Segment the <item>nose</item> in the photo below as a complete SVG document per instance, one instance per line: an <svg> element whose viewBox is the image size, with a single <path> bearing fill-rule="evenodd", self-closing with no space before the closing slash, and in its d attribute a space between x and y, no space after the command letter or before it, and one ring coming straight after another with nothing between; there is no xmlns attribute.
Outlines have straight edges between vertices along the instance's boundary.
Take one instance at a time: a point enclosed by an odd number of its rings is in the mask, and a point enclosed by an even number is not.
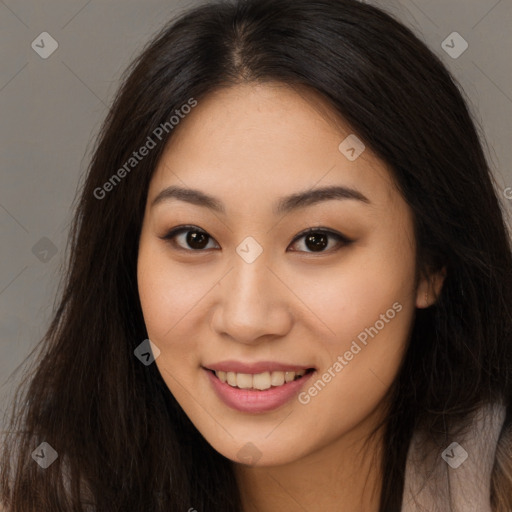
<svg viewBox="0 0 512 512"><path fill-rule="evenodd" d="M260 343L271 338L283 336L290 330L293 322L290 300L293 295L267 264L266 260L262 257L251 263L247 263L242 258L236 257L233 268L219 283L217 287L216 307L211 320L211 328L219 335L228 336L239 343L248 344Z"/></svg>

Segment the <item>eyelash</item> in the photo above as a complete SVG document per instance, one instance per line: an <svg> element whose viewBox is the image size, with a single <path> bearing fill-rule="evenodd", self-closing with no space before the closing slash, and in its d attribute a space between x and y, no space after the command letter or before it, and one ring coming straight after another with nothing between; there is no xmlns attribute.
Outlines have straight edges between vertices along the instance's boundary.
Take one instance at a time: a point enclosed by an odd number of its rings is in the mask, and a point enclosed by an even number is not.
<svg viewBox="0 0 512 512"><path fill-rule="evenodd" d="M326 235L335 239L339 245L333 249L318 251L291 251L294 252L304 252L308 254L324 254L334 252L350 244L354 241L341 234L325 228L319 227L314 228L310 228L300 233L292 240L292 244L308 235L312 233ZM194 232L206 235L211 240L215 240L208 233L196 226L190 225L180 226L171 230L166 234L160 238L170 243L178 250L198 253L207 251L212 249L196 249L184 248L176 244L175 237L183 233L190 232Z"/></svg>

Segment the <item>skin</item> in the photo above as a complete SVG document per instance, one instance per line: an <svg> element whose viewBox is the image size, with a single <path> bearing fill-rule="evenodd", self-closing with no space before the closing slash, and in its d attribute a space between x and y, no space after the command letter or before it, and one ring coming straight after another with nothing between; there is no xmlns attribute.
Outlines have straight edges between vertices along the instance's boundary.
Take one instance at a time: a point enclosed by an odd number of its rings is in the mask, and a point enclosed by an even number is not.
<svg viewBox="0 0 512 512"><path fill-rule="evenodd" d="M367 438L385 412L384 396L396 375L407 343L416 308L430 307L442 287L443 275L417 279L412 212L394 185L388 167L367 148L355 161L349 161L337 148L351 131L318 96L277 83L237 85L208 95L181 121L156 168L149 187L138 256L138 286L148 336L161 352L155 362L169 389L199 431L216 451L233 461L246 511L378 511L382 477L379 469L382 443L380 429L372 439ZM397 302L403 307L353 359L306 405L294 399L272 412L246 414L230 408L217 398L202 367L227 359L246 361L270 360L316 367L319 377L350 348L352 341ZM342 185L356 189L368 198L370 205L356 200L330 200L310 205L285 215L275 215L271 209L281 196L330 185ZM176 199L150 205L161 190L172 185L198 189L223 201L226 212L220 213ZM329 237L329 246L317 253L298 233L313 226L341 233L354 241L346 246ZM162 239L172 228L188 223L207 233L207 251L188 246L185 232L172 241ZM252 236L264 250L250 265L236 253L236 247L248 236ZM242 464L236 453L250 441L256 455L253 464Z"/></svg>

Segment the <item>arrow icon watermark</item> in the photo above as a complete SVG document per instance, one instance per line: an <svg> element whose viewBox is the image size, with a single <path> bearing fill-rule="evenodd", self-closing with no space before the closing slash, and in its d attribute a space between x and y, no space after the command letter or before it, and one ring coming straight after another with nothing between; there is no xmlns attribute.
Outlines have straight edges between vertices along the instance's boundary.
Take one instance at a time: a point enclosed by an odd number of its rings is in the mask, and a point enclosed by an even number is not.
<svg viewBox="0 0 512 512"><path fill-rule="evenodd" d="M43 59L49 58L57 49L59 45L57 41L47 32L42 32L32 41L31 46L34 51Z"/></svg>
<svg viewBox="0 0 512 512"><path fill-rule="evenodd" d="M365 145L355 134L351 134L341 142L338 147L339 151L350 161L354 161L365 151Z"/></svg>
<svg viewBox="0 0 512 512"><path fill-rule="evenodd" d="M46 469L58 458L58 454L49 443L43 442L33 451L31 455L34 461L36 461L41 468Z"/></svg>
<svg viewBox="0 0 512 512"><path fill-rule="evenodd" d="M263 251L263 249L261 246L252 236L247 237L237 246L236 251L242 258L246 263L251 263L255 261Z"/></svg>
<svg viewBox="0 0 512 512"><path fill-rule="evenodd" d="M135 356L146 366L148 366L154 362L160 355L160 351L158 347L148 339L147 339L140 343L134 351Z"/></svg>
<svg viewBox="0 0 512 512"><path fill-rule="evenodd" d="M441 456L452 468L456 469L468 458L468 454L461 445L456 442L452 442L442 453Z"/></svg>

